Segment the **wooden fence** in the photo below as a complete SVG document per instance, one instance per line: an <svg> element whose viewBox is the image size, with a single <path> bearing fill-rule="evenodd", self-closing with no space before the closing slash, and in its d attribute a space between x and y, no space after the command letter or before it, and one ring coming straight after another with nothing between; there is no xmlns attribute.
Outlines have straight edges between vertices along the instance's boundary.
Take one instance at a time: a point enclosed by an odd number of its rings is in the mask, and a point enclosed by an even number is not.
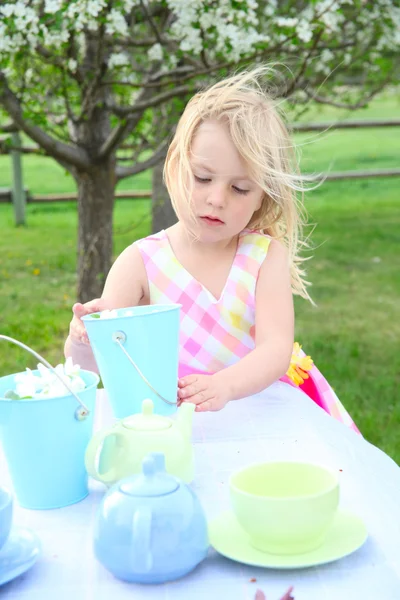
<svg viewBox="0 0 400 600"><path fill-rule="evenodd" d="M21 152L22 145L19 133L13 124L9 124L0 127L0 133L7 133L12 135L12 147L10 151L13 165L13 189L7 188L0 189L0 203L14 203L16 223L20 224L25 222L25 203L72 201L77 201L77 193L50 194L46 195L40 194L31 195L28 190L23 187ZM307 132L325 132L338 129L394 127L400 127L400 119L385 120L356 120L332 123L296 123L292 125L291 130L296 133ZM400 176L400 169L387 169L352 171L345 171L322 174L321 178L325 181L334 181L348 179L375 178L380 177L384 178ZM138 199L151 198L151 190L128 190L116 192L115 198L122 199ZM0 144L0 154L2 153Z"/></svg>
<svg viewBox="0 0 400 600"><path fill-rule="evenodd" d="M31 195L28 189L24 188L26 203L48 203L52 202L75 201L77 200L77 193L72 192L53 194L39 194ZM115 192L115 198L122 199L138 199L151 198L152 193L151 190L135 191L129 190L125 192ZM0 203L8 203L13 202L13 190L9 188L0 188Z"/></svg>

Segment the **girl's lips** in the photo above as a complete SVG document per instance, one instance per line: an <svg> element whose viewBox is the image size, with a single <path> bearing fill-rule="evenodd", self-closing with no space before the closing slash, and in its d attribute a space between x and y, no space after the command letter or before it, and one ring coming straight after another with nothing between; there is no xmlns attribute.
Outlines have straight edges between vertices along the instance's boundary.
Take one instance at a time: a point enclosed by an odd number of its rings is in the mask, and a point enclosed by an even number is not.
<svg viewBox="0 0 400 600"><path fill-rule="evenodd" d="M224 222L217 218L216 218L209 216L203 216L201 217L200 217L202 221L208 225L213 226L220 226L224 224Z"/></svg>

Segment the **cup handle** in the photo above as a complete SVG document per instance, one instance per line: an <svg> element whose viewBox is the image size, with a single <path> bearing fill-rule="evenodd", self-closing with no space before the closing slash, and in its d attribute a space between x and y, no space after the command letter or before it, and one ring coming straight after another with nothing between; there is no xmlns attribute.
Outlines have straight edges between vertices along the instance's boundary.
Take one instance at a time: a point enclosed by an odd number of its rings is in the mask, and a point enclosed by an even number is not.
<svg viewBox="0 0 400 600"><path fill-rule="evenodd" d="M112 466L105 472L100 474L97 468L97 466L100 461L104 446L105 441L109 436L114 436L120 439L124 446L126 443L124 434L117 430L105 430L97 433L92 437L87 447L85 455L85 466L88 473L93 478L106 484L111 484L120 479L117 466Z"/></svg>
<svg viewBox="0 0 400 600"><path fill-rule="evenodd" d="M152 519L152 512L150 508L145 506L141 506L135 512L133 518L133 569L136 571L148 573L151 569L153 565L153 556L150 548Z"/></svg>

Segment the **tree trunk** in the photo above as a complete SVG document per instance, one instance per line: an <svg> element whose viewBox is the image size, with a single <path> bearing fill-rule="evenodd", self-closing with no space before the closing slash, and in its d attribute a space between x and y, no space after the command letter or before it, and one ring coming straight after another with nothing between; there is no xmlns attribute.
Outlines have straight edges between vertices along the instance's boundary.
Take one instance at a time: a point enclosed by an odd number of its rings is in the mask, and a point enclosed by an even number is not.
<svg viewBox="0 0 400 600"><path fill-rule="evenodd" d="M77 294L79 302L85 302L101 295L105 280L112 263L113 210L115 185L114 163L111 159L108 163L103 163L93 168L88 172L81 172L76 174L78 189L78 213L79 217L78 234L78 283Z"/></svg>
<svg viewBox="0 0 400 600"><path fill-rule="evenodd" d="M152 232L154 233L166 228L176 223L177 219L174 211L166 188L164 184L162 175L164 162L164 159L153 168L152 185Z"/></svg>

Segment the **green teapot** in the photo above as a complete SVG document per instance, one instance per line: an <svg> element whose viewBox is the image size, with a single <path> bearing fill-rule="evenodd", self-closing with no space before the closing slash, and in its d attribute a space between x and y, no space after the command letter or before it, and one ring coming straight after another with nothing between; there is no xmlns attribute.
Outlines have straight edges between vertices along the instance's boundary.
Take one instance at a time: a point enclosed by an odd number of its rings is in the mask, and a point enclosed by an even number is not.
<svg viewBox="0 0 400 600"><path fill-rule="evenodd" d="M85 454L85 464L88 474L95 479L111 486L122 478L141 472L144 457L153 452L160 452L164 454L167 472L189 483L194 479L194 459L191 441L193 413L195 409L195 404L183 402L179 408L174 419L155 414L153 410L154 406L152 400L146 398L142 403L142 413L130 416L118 421L111 429L101 431L95 434L90 441Z"/></svg>

